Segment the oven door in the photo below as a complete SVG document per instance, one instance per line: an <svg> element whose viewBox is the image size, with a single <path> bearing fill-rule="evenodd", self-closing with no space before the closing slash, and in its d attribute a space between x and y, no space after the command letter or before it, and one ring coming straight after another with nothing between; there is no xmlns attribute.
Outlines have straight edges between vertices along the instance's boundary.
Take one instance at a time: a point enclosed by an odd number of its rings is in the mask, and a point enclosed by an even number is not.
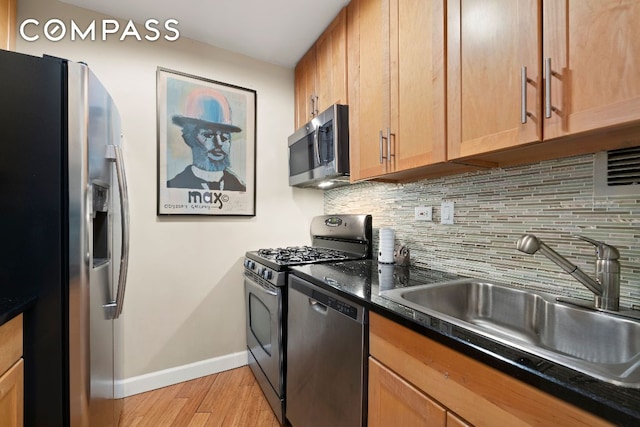
<svg viewBox="0 0 640 427"><path fill-rule="evenodd" d="M274 286L267 282L254 277L248 271L245 275L245 295L247 307L247 344L251 353L270 383L276 394L281 398L284 394L284 383L283 360L284 355L283 340L283 288Z"/></svg>

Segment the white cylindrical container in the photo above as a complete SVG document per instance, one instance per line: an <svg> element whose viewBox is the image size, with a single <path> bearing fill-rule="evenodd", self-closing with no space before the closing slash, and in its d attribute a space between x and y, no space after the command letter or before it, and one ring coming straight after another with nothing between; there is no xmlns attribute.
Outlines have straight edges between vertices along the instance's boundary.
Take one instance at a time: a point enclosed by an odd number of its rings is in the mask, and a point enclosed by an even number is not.
<svg viewBox="0 0 640 427"><path fill-rule="evenodd" d="M394 288L394 268L395 268L393 264L384 264L378 263L378 277L379 291L389 290Z"/></svg>
<svg viewBox="0 0 640 427"><path fill-rule="evenodd" d="M390 264L394 263L394 255L395 237L395 233L393 229L389 228L381 228L379 231L379 242L378 263L386 263Z"/></svg>

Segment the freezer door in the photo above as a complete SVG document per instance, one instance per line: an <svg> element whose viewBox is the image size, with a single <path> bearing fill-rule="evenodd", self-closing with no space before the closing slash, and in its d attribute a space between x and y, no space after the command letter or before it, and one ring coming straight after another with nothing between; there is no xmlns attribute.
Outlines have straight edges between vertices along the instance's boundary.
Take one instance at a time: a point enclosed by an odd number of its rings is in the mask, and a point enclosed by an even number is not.
<svg viewBox="0 0 640 427"><path fill-rule="evenodd" d="M116 299L120 260L114 258L114 252L119 255L123 244L118 223L122 218L119 186L117 184L116 165L111 158L115 145L119 148L121 137L120 117L110 96L92 72L83 64L68 63L69 151L69 203L70 207L69 230L70 270L69 305L70 426L117 426L119 414L114 399L114 363L116 354L114 333L115 329L113 304Z"/></svg>

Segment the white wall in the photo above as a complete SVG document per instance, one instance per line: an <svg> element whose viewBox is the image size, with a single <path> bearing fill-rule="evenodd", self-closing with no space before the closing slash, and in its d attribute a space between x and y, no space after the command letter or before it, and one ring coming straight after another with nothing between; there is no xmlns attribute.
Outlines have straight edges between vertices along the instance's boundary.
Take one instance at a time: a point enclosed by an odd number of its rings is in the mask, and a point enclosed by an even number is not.
<svg viewBox="0 0 640 427"><path fill-rule="evenodd" d="M115 36L107 41L71 41L49 42L43 36L37 42L27 42L18 36L17 51L40 56L45 53L87 63L110 91L121 113L126 143L124 150L131 201L131 255L128 286L121 326L124 362L121 371L125 379L239 352L245 351L245 307L243 297L242 263L244 251L267 247L309 243L308 225L311 217L323 213L323 197L320 191L292 189L288 186L286 141L293 128L293 70L267 64L221 49L182 38L176 42L120 41ZM257 90L257 215L253 217L158 217L156 211L156 70L158 66ZM18 24L32 17L43 23L52 18L85 25L91 20L105 18L100 14L56 1L38 0L18 0Z"/></svg>

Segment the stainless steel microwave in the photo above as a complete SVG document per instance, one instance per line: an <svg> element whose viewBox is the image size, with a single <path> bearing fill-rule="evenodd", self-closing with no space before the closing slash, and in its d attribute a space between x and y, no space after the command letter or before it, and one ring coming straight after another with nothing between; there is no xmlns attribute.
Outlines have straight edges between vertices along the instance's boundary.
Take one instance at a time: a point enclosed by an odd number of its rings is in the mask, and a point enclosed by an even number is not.
<svg viewBox="0 0 640 427"><path fill-rule="evenodd" d="M349 184L349 140L348 109L347 105L334 104L298 130L288 138L289 170L289 186L300 187L329 188Z"/></svg>

